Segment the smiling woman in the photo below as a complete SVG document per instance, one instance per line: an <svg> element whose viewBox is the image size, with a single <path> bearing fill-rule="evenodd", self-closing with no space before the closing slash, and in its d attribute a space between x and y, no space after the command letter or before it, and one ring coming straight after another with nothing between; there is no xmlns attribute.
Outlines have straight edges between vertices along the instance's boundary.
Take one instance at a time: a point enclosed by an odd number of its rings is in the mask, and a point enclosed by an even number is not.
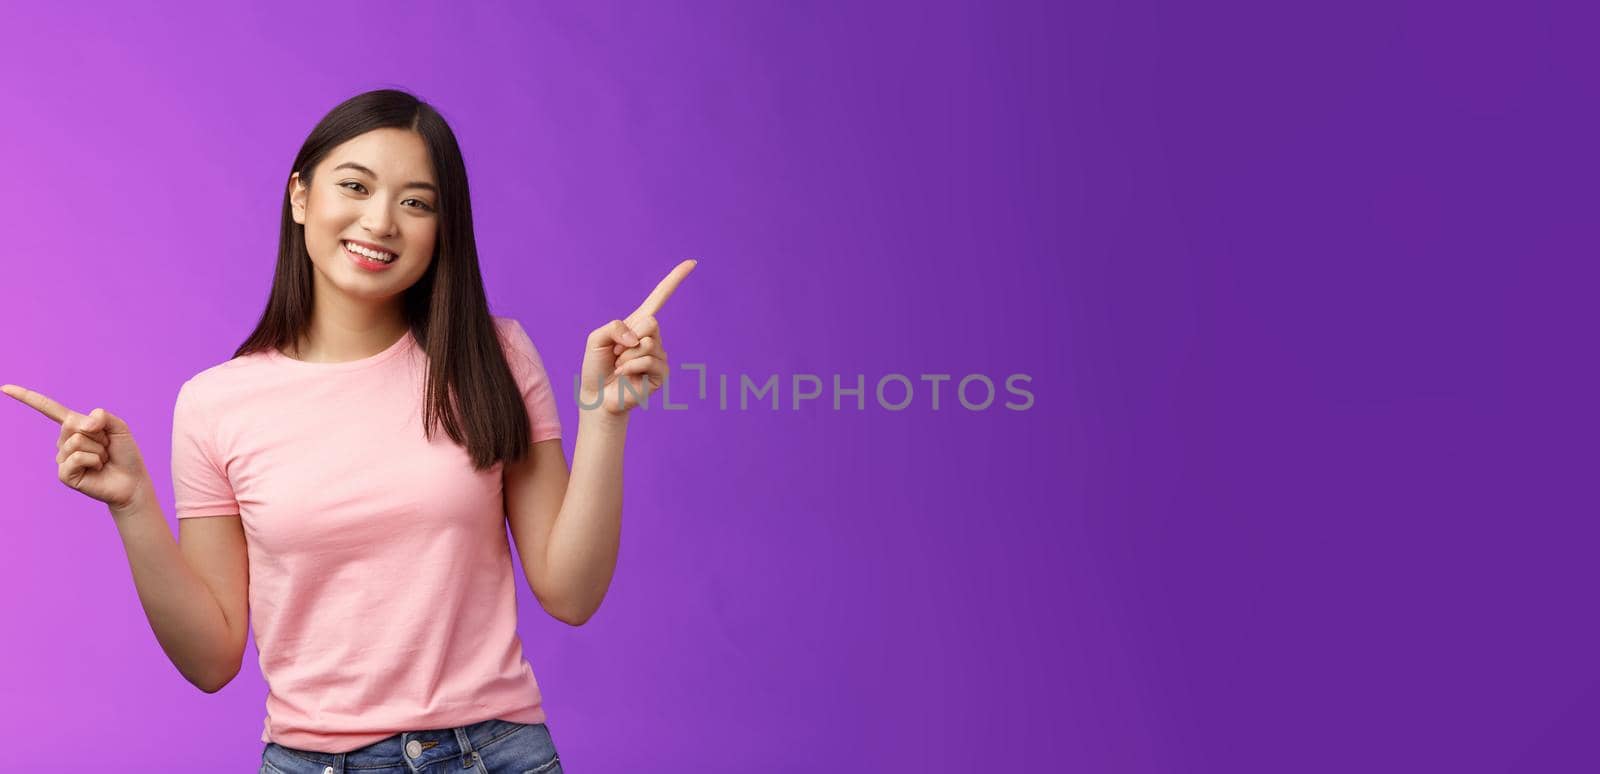
<svg viewBox="0 0 1600 774"><path fill-rule="evenodd" d="M427 733L463 757L509 730L534 727L548 739L541 694L517 638L514 577L505 526L504 476L509 465L536 466L552 487L564 487L567 476L554 397L538 351L516 320L490 315L478 265L464 165L454 134L435 110L403 91L382 90L359 95L334 108L306 139L288 175L277 266L262 319L230 361L197 374L180 392L174 423L174 488L180 525L225 515L238 518L249 542L249 606L269 690L263 738L276 770L329 756L374 760ZM552 764L552 754L529 759L527 768Z"/></svg>
<svg viewBox="0 0 1600 774"><path fill-rule="evenodd" d="M307 138L292 166L285 200L278 261L267 306L254 331L234 353L236 358L271 349L307 362L339 362L381 352L408 330L429 357L423 427L430 437L436 427L467 449L480 471L502 459L520 459L528 450L528 421L498 346L479 272L464 165L453 131L432 107L398 90L379 90L356 96L333 109Z"/></svg>
<svg viewBox="0 0 1600 774"><path fill-rule="evenodd" d="M420 168L431 179L431 160L420 136L413 131L380 127L340 144L304 176L298 171L291 173L289 198L293 220L302 226L306 251L313 267L314 295L320 298L336 293L364 297L392 295L415 284L431 267L438 223L437 207L410 194L409 189L424 186L428 196L437 198L437 187L433 182L410 183L401 188L388 185L383 178L398 180L400 174L416 174ZM369 274L383 273L385 284L375 286L364 281ZM348 160L333 162L349 158L363 158L366 164ZM385 175L372 169L399 170ZM348 266L359 267L363 272L350 272ZM404 255L409 259L397 266ZM298 341L290 343L298 351Z"/></svg>
<svg viewBox="0 0 1600 774"><path fill-rule="evenodd" d="M163 650L187 680L208 694L221 690L239 671L251 628L268 688L261 769L288 772L440 765L481 771L560 772L539 688L518 636L512 540L534 598L557 620L580 626L598 610L615 570L620 534L623 445L630 411L661 386L669 370L656 315L697 262L681 261L625 319L613 319L587 334L579 378L580 418L572 468L567 467L555 397L539 351L517 320L489 314L476 252L464 165L453 133L434 108L402 91L379 89L342 102L315 127L295 158L284 192L278 254L265 311L235 355L183 382L173 409L171 473L181 540L175 544L128 424L105 408L82 415L32 390L5 384L0 390L58 423L58 479L108 506L122 537L142 605Z"/></svg>

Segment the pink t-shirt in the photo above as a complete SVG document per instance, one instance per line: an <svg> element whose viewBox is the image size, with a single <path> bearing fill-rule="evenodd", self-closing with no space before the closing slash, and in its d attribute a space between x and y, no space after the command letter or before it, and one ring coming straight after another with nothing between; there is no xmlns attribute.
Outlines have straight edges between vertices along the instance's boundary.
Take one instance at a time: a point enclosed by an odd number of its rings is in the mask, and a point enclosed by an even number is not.
<svg viewBox="0 0 1600 774"><path fill-rule="evenodd" d="M380 354L354 361L321 364L294 360L274 350L238 357L203 371L183 384L175 403L171 465L177 519L239 514L247 540L250 612L261 672L269 687L262 742L331 753L352 751L399 732L461 726L493 718L522 723L544 722L541 694L516 630L515 583L502 494L502 462L483 472L474 471L467 452L440 429L430 443L423 437L421 409L427 357L409 332ZM538 352L516 319L494 317L510 366L528 410L534 442L560 437L561 429L552 389Z"/></svg>

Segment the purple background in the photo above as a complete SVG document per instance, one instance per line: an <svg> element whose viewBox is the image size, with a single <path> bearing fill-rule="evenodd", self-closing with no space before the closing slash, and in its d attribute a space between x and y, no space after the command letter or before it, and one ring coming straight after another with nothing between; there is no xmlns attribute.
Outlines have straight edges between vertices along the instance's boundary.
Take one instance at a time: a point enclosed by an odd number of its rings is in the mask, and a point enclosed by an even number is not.
<svg viewBox="0 0 1600 774"><path fill-rule="evenodd" d="M1510 4L1097 3L1057 6L790 4L260 4L73 8L11 3L0 20L4 251L0 298L0 380L35 388L82 412L105 406L132 424L170 520L170 412L180 383L232 354L265 305L288 162L315 122L340 100L374 87L411 89L451 120L467 157L486 284L495 313L520 318L547 359L572 447L576 413L570 386L586 331L629 310L678 259L702 260L661 317L681 401L700 361L714 374L866 376L868 409L719 410L714 399L635 416L628 443L624 543L615 582L598 616L578 630L553 621L519 588L526 653L544 689L551 730L569 772L941 771L1272 772L1569 770L1589 759L1600 700L1595 590L1593 228L1596 198L1593 20ZM106 510L56 481L52 424L10 400L0 409L4 636L0 709L14 763L68 770L253 770L265 695L253 646L236 681L211 697L185 683L154 640ZM877 407L870 385L888 373L1030 374L1031 410L963 410L946 386L937 412L924 392L902 413Z"/></svg>

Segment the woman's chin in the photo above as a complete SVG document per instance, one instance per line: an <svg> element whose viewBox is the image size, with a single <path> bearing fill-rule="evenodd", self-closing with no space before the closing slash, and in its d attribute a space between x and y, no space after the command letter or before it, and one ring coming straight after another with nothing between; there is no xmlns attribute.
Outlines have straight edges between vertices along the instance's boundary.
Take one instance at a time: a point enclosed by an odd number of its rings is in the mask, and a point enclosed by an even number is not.
<svg viewBox="0 0 1600 774"><path fill-rule="evenodd" d="M401 275L385 273L374 275L354 266L341 266L331 274L324 266L316 264L315 293L332 292L347 298L368 302L384 301L398 296L404 289L396 281Z"/></svg>

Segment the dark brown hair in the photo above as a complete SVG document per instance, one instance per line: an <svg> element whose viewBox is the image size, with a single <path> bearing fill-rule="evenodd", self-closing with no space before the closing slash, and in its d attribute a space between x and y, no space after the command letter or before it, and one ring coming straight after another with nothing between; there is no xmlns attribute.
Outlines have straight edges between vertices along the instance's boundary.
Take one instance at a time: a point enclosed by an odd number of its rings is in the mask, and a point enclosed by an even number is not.
<svg viewBox="0 0 1600 774"><path fill-rule="evenodd" d="M498 461L520 461L530 448L531 422L505 355L485 296L475 245L466 170L454 133L435 108L404 91L383 88L357 95L336 106L315 126L295 157L292 168L309 187L314 168L333 148L364 133L381 128L404 128L418 133L428 149L438 187L438 226L434 255L428 270L402 294L402 311L413 336L429 360L422 415L425 438L433 439L433 424L440 423L450 438L468 451L476 470L486 470ZM289 346L307 333L313 308L313 268L304 237L304 227L293 219L286 179L278 256L267 306L254 330L233 356Z"/></svg>

